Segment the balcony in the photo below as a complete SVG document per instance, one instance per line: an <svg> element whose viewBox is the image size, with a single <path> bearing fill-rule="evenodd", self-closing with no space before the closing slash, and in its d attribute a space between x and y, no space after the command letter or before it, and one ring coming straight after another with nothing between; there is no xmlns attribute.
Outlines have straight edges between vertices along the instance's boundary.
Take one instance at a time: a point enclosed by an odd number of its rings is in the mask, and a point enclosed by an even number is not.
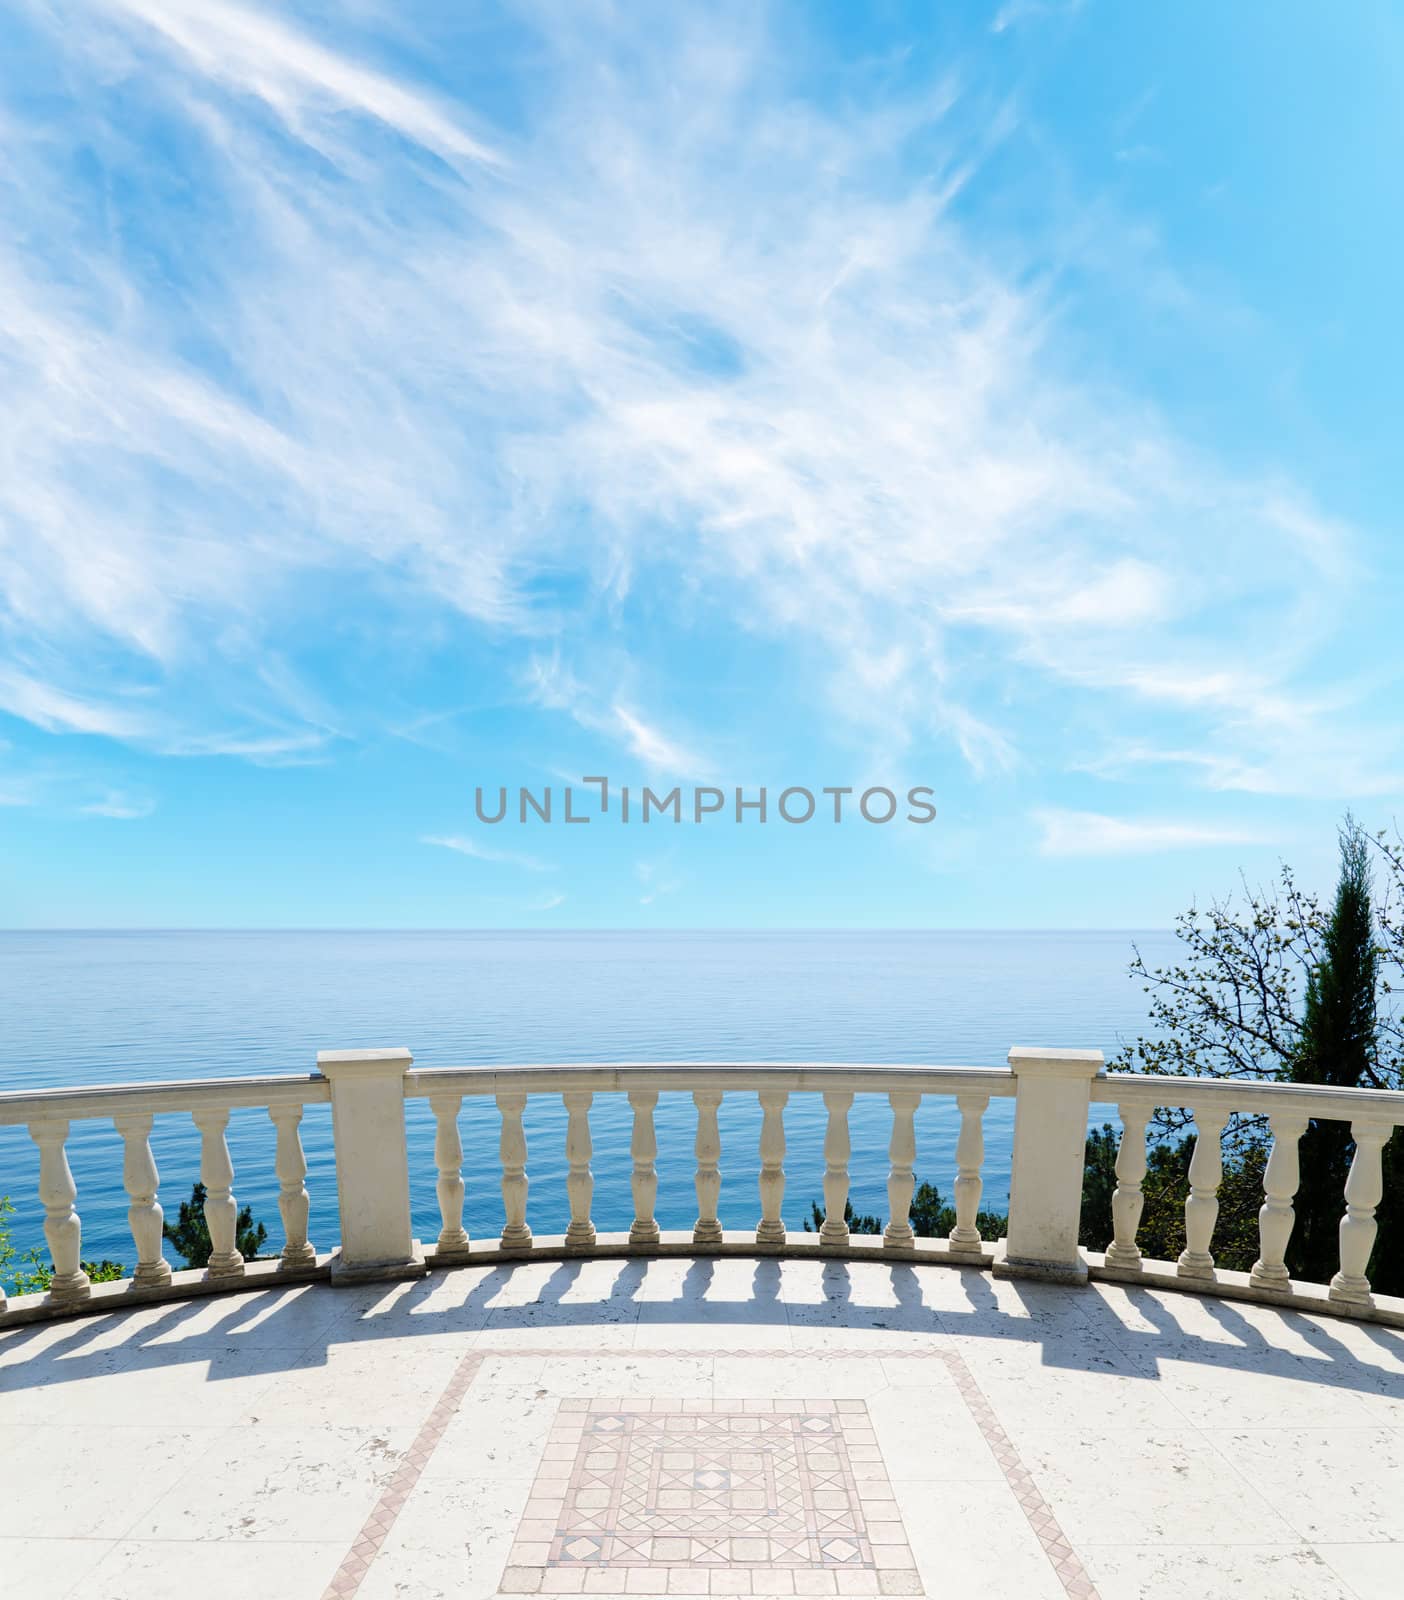
<svg viewBox="0 0 1404 1600"><path fill-rule="evenodd" d="M1397 1597L1404 1550L1404 1303L1372 1295L1367 1279L1384 1138L1404 1117L1404 1095L1104 1074L1095 1054L1014 1050L1006 1069L716 1064L416 1071L404 1050L326 1054L316 1075L0 1095L0 1122L26 1125L37 1145L54 1286L0 1311L0 1453L4 1501L0 1579L17 1596L481 1597L500 1594L1158 1596ZM64 1147L72 1121L111 1118L122 1135L136 1274L120 1284L89 1284L81 1268L81 1223ZM1329 1286L1287 1278L1297 1143L1309 1117L1350 1120L1356 1154L1342 1203L1340 1269ZM1246 1275L1216 1270L1212 1253L1221 1130L1235 1110L1260 1111L1272 1128L1258 1264ZM1197 1130L1185 1254L1175 1263L1141 1260L1136 1245L1147 1120L1158 1105L1191 1109ZM195 1118L214 1254L205 1272L173 1272L163 1258L151 1125L168 1114ZM234 1247L235 1181L223 1132L232 1107L267 1109L285 1239L278 1259L245 1262ZM925 1096L950 1096L959 1112L955 1227L944 1240L911 1237L915 1111ZM882 1236L852 1237L843 1222L854 1095L884 1095L891 1106L889 1220ZM562 1237L532 1237L523 1108L536 1094L564 1097L570 1224ZM632 1227L597 1235L592 1220L590 1106L602 1094L626 1095L632 1110ZM697 1224L685 1236L658 1229L654 1111L663 1093L695 1103ZM796 1237L784 1224L786 1103L795 1094L821 1094L826 1113L821 1231ZM1092 1099L1121 1109L1115 1235L1102 1255L1077 1248L1083 1136ZM303 1105L331 1100L342 1238L330 1256L312 1249L299 1124ZM501 1184L503 1235L474 1241L464 1232L460 1106L466 1096L492 1096L500 1113L499 1149L466 1151L469 1182ZM1013 1186L1007 1239L979 1238L984 1113L995 1096L1015 1098ZM422 1245L411 1236L405 1100L426 1099L433 1114L440 1233ZM754 1226L726 1229L716 1211L721 1160L757 1172ZM759 1149L722 1151L716 1114L727 1093L760 1098Z"/></svg>

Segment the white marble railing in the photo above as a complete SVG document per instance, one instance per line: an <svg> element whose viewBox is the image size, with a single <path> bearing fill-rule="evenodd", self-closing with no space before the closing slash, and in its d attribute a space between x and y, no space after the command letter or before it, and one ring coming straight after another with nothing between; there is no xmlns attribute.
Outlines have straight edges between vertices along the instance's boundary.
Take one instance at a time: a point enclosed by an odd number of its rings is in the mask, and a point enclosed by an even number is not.
<svg viewBox="0 0 1404 1600"><path fill-rule="evenodd" d="M4 1322L67 1311L91 1304L239 1287L271 1277L323 1276L346 1282L417 1275L431 1265L547 1253L751 1250L761 1252L879 1253L989 1267L999 1274L1084 1282L1091 1275L1276 1299L1301 1293L1284 1266L1297 1184L1296 1145L1311 1118L1349 1122L1356 1152L1342 1202L1340 1271L1313 1300L1336 1312L1404 1321L1404 1302L1381 1311L1366 1277L1381 1190L1381 1151L1394 1126L1404 1124L1404 1094L1104 1073L1098 1052L1014 1049L1007 1068L766 1063L624 1064L414 1069L407 1049L322 1052L317 1074L0 1094L0 1125L26 1125L40 1152L39 1189L54 1277L48 1295L0 1305ZM65 1146L72 1121L109 1119L125 1141L123 1170L136 1263L132 1279L94 1289L81 1267L81 1223ZM1263 1115L1274 1140L1264 1179L1260 1259L1244 1283L1216 1270L1212 1253L1223 1130L1234 1112ZM173 1275L162 1253L162 1213L150 1137L154 1117L188 1115L198 1127L212 1254L205 1272ZM1175 1265L1143 1261L1137 1244L1149 1120L1159 1107L1185 1108L1196 1122L1184 1251ZM265 1108L276 1130L275 1161L286 1242L277 1262L246 1264L237 1249L234 1177L225 1131L232 1108ZM955 1224L945 1240L917 1240L907 1219L914 1187L916 1113L928 1096L952 1100L960 1119L954 1175ZM844 1212L849 1193L850 1111L856 1094L885 1096L890 1111L888 1221L877 1239L850 1239ZM591 1107L600 1095L624 1096L630 1108L632 1221L626 1234L603 1240L592 1217ZM534 1240L528 1219L530 1157L523 1114L535 1095L564 1103L568 1228L560 1239ZM818 1094L825 1107L823 1220L816 1236L786 1238L786 1107L796 1094ZM656 1218L658 1144L653 1120L662 1095L690 1098L696 1121L693 1171L698 1214L690 1234L664 1235ZM1077 1246L1085 1140L1091 1103L1116 1103L1123 1127L1113 1208L1114 1234L1103 1257L1085 1255ZM304 1105L330 1101L342 1240L331 1258L318 1257L308 1241L308 1201L299 1126ZM474 1174L500 1185L505 1222L500 1238L473 1242L465 1228L461 1108L469 1098L492 1101L501 1119L495 1169L483 1150L471 1151ZM726 1095L750 1096L762 1113L757 1149L741 1157L757 1172L756 1207L740 1231L720 1217L720 1108ZM1016 1099L1008 1238L983 1240L977 1222L983 1183L983 1118L992 1096ZM405 1100L427 1100L434 1120L439 1233L426 1252L412 1236Z"/></svg>
<svg viewBox="0 0 1404 1600"><path fill-rule="evenodd" d="M233 1286L244 1276L247 1265L235 1245L238 1209L226 1130L232 1109L251 1106L266 1109L276 1132L274 1160L285 1239L279 1265L286 1274L315 1267L317 1255L308 1241L309 1205L300 1124L305 1104L328 1101L331 1087L320 1074L131 1085L0 1094L0 1126L25 1125L39 1152L39 1194L53 1275L47 1303L62 1310L90 1300L92 1287L82 1266L81 1223L66 1147L73 1121L110 1120L123 1140L123 1171L135 1257L131 1287L141 1292L170 1286L173 1273L163 1254L163 1211L158 1201L159 1176L149 1140L156 1115L189 1115L201 1135L200 1179L206 1189L205 1214L212 1246L207 1278ZM0 1315L6 1310L5 1289L0 1283Z"/></svg>
<svg viewBox="0 0 1404 1600"><path fill-rule="evenodd" d="M1374 1303L1366 1270L1377 1235L1375 1214L1383 1193L1382 1150L1395 1128L1404 1124L1404 1092L1124 1074L1108 1074L1097 1087L1096 1097L1116 1103L1122 1125L1113 1208L1114 1236L1105 1253L1105 1275L1121 1277L1145 1272L1137 1237L1143 1204L1142 1185L1147 1169L1147 1127L1158 1109L1186 1110L1193 1115L1195 1140L1189 1172L1190 1192L1185 1205L1186 1246L1173 1269L1186 1286L1220 1284L1212 1249L1222 1171L1221 1139L1233 1115L1265 1119L1272 1141L1263 1181L1264 1202L1259 1213L1259 1255L1248 1276L1248 1287L1269 1296L1291 1292L1286 1253L1295 1223L1293 1203L1299 1183L1298 1146L1311 1120L1349 1123L1354 1154L1344 1190L1339 1236L1339 1267L1325 1293L1337 1305L1368 1310Z"/></svg>
<svg viewBox="0 0 1404 1600"><path fill-rule="evenodd" d="M721 1246L727 1239L719 1213L721 1143L718 1116L724 1095L744 1095L758 1101L763 1116L756 1156L759 1218L746 1232L761 1251L785 1248L785 1112L791 1094L818 1093L825 1107L823 1218L817 1241L820 1248L845 1249L851 1244L845 1215L849 1194L849 1115L856 1093L885 1096L891 1111L889 1217L882 1239L884 1248L911 1251L917 1246L908 1218L915 1182L915 1114L924 1096L952 1097L960 1116L955 1183L956 1223L941 1253L979 1255L984 1245L976 1223L982 1191L983 1117L991 1097L1015 1095L1012 1070L947 1067L699 1063L687 1065L633 1064L444 1069L406 1072L404 1095L428 1099L436 1121L435 1157L442 1228L431 1256L437 1262L466 1258L472 1251L462 1221L464 1194L458 1116L464 1097L492 1098L501 1116L500 1164L504 1223L500 1250L517 1253L533 1246L527 1219L528 1155L523 1116L529 1096L558 1096L567 1111L565 1147L570 1218L563 1245L567 1252L589 1252L597 1243L592 1203L590 1109L597 1094L623 1094L630 1105L633 1215L627 1242L642 1249L662 1242L654 1211L658 1187L655 1111L662 1093L690 1097L696 1117L694 1182L698 1213L689 1241L696 1247Z"/></svg>

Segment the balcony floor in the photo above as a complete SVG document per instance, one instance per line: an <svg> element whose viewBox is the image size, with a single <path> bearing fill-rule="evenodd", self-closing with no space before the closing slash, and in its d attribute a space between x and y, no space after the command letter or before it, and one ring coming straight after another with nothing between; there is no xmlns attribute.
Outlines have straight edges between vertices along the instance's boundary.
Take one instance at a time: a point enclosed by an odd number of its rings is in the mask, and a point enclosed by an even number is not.
<svg viewBox="0 0 1404 1600"><path fill-rule="evenodd" d="M408 1284L348 1289L305 1286L24 1327L0 1336L0 1588L26 1600L84 1594L107 1600L298 1600L334 1595L369 1600L473 1600L502 1593L904 1595L1143 1600L1250 1596L1398 1600L1404 1552L1404 1333L1206 1298L1103 1285L1079 1290L997 1281L973 1269L784 1261L654 1259L464 1268Z"/></svg>

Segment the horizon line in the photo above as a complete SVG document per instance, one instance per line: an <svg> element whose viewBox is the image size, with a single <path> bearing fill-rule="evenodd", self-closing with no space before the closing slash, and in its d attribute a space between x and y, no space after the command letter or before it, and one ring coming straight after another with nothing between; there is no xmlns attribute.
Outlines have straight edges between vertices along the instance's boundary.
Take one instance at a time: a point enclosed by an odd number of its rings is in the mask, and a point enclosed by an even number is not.
<svg viewBox="0 0 1404 1600"><path fill-rule="evenodd" d="M863 927L777 925L760 927L616 925L604 927L571 927L424 925L115 925L0 927L0 936L24 934L63 934L252 933L448 933L473 934L841 934L845 935L901 933L930 934L959 933L1148 933L1175 932L1173 926L964 925L925 927L903 925Z"/></svg>

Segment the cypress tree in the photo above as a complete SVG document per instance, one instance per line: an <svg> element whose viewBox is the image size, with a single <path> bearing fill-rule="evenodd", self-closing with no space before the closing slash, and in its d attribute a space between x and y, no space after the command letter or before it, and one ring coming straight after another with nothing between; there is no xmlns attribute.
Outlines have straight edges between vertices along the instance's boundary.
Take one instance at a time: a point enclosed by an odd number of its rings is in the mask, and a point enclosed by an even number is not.
<svg viewBox="0 0 1404 1600"><path fill-rule="evenodd" d="M1298 1052L1288 1071L1289 1081L1344 1087L1366 1086L1373 1081L1376 1046L1376 997L1379 957L1374 931L1367 839L1348 814L1340 832L1340 872L1333 909L1322 938L1322 957L1308 976ZM1301 1181L1295 1203L1297 1220L1288 1252L1288 1267L1294 1277L1321 1282L1328 1281L1338 1265L1338 1227L1344 1208L1343 1191L1353 1150L1348 1123L1312 1119L1300 1146Z"/></svg>

